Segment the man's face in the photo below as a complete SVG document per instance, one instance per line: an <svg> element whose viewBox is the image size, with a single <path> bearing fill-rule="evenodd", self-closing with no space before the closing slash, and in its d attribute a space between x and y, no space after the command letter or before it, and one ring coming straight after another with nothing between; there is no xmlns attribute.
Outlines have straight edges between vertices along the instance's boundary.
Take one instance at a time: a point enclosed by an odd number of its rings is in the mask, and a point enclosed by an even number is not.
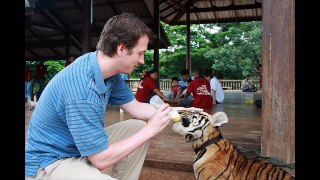
<svg viewBox="0 0 320 180"><path fill-rule="evenodd" d="M181 75L182 80L186 82L188 78L188 75Z"/></svg>
<svg viewBox="0 0 320 180"><path fill-rule="evenodd" d="M125 47L123 51L124 51L120 61L119 60L118 66L121 72L127 74L131 74L133 70L137 68L139 64L144 64L144 55L147 49L149 41L149 38L146 36L142 36L138 41L137 45L133 48L130 50L129 50L126 48Z"/></svg>

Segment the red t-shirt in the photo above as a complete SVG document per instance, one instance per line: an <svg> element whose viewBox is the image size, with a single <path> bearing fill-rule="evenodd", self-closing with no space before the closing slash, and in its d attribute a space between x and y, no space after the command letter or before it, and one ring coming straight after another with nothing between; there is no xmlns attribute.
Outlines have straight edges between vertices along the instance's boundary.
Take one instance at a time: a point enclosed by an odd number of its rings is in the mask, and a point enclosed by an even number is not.
<svg viewBox="0 0 320 180"><path fill-rule="evenodd" d="M29 81L29 80L33 79L31 72L28 66L25 66L25 81Z"/></svg>
<svg viewBox="0 0 320 180"><path fill-rule="evenodd" d="M36 74L37 74L36 78L42 80L46 79L45 78L45 74L47 73L47 70L44 64L37 64L36 67Z"/></svg>
<svg viewBox="0 0 320 180"><path fill-rule="evenodd" d="M157 88L157 84L156 81L149 76L146 76L142 81L138 88L136 93L136 97L137 101L141 102L145 102L152 93L155 88Z"/></svg>
<svg viewBox="0 0 320 180"><path fill-rule="evenodd" d="M179 85L177 86L171 86L171 92L174 97L178 94L177 93L182 91L182 89Z"/></svg>
<svg viewBox="0 0 320 180"><path fill-rule="evenodd" d="M213 99L210 93L210 82L204 78L196 78L195 80L191 81L189 85L186 93L189 95L192 91L194 98L192 105L193 107L202 108L206 108L211 107L213 106L212 101Z"/></svg>

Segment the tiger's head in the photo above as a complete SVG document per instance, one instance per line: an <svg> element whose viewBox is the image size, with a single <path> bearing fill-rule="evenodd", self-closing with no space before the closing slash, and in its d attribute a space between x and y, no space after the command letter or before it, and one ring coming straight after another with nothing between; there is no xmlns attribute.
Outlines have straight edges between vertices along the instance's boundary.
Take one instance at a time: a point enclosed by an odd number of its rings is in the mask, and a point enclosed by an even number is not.
<svg viewBox="0 0 320 180"><path fill-rule="evenodd" d="M179 133L184 136L186 141L188 142L192 141L196 141L200 138L203 143L203 141L208 140L210 135L215 134L215 132L219 132L220 136L220 132L218 128L219 127L228 122L228 118L226 114L223 112L218 112L212 115L212 116L209 114L203 111L191 110L179 110L178 112L181 116L181 121L175 122L172 127L173 131Z"/></svg>

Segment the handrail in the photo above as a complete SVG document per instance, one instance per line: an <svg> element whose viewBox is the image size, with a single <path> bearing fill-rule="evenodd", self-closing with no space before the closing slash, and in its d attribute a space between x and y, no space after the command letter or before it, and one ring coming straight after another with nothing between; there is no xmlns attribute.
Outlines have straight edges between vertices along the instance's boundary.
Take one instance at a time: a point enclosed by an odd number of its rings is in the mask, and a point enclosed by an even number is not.
<svg viewBox="0 0 320 180"><path fill-rule="evenodd" d="M223 89L226 90L241 90L241 86L242 80L224 80L222 79L218 81L220 82ZM171 88L171 79L160 79L160 90L170 90ZM140 79L131 79L126 81L129 85L132 91L137 91L137 90L139 83ZM252 81L257 88L260 89L260 85L259 80L252 80Z"/></svg>

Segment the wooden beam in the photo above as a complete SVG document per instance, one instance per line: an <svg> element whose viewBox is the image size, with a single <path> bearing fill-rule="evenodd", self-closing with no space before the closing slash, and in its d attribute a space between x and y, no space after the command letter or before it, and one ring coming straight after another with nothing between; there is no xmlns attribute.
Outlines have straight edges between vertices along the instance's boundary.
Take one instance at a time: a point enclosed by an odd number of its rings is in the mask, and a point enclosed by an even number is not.
<svg viewBox="0 0 320 180"><path fill-rule="evenodd" d="M110 6L114 13L115 14L119 14L119 13L115 8L112 3L108 0L106 0L107 4Z"/></svg>
<svg viewBox="0 0 320 180"><path fill-rule="evenodd" d="M186 11L185 7L179 2L178 2L175 0L167 0L176 6L179 8L177 9L180 9L182 11Z"/></svg>
<svg viewBox="0 0 320 180"><path fill-rule="evenodd" d="M66 39L67 39L69 35L71 40L72 40L74 44L76 49L80 52L82 52L81 44L79 40L73 35L68 27L68 26L63 20L55 11L50 8L49 9L44 11L41 15L46 15L46 19L48 20L55 25L61 27L63 27L67 30L64 32L63 33ZM51 17L52 16L54 17Z"/></svg>
<svg viewBox="0 0 320 180"><path fill-rule="evenodd" d="M195 20L191 20L190 23L193 24L202 24L219 23L236 22L236 19L234 18L224 18L222 19L215 19L199 20L201 21ZM257 21L257 18L255 17L238 17L238 21L240 22ZM186 22L184 21L179 21L181 22L178 22L174 25L186 25ZM262 16L258 17L258 21L261 21L261 17ZM166 23L168 23L167 21Z"/></svg>
<svg viewBox="0 0 320 180"><path fill-rule="evenodd" d="M72 1L80 12L83 13L84 11L80 3L76 0L72 0Z"/></svg>
<svg viewBox="0 0 320 180"><path fill-rule="evenodd" d="M263 16L264 18L262 22L263 26L262 53L262 80L263 84L262 93L262 121L261 154L266 157L271 157L289 164L295 162L295 114L296 110L295 105L295 61L295 1L289 0L271 0L267 1L263 1Z"/></svg>
<svg viewBox="0 0 320 180"><path fill-rule="evenodd" d="M159 49L160 31L160 22L159 5L159 0L155 0L153 1L154 3L154 22L153 26L154 28L155 38L153 42L154 52L154 69L159 72L159 78L157 78L157 84L159 88L160 83L159 81L161 77L160 71L159 54Z"/></svg>
<svg viewBox="0 0 320 180"><path fill-rule="evenodd" d="M190 9L190 13L208 12L217 11L229 11L240 10L253 9L262 8L261 3L255 3L257 4L243 5L236 5L232 4L228 6L223 7L211 6L213 7L203 8L199 8L193 7L195 8Z"/></svg>
<svg viewBox="0 0 320 180"><path fill-rule="evenodd" d="M176 24L181 17L185 14L185 11L180 11L172 20L169 24L172 25L176 25ZM186 9L190 9L190 7L197 1L195 0L190 0L186 3L185 8Z"/></svg>
<svg viewBox="0 0 320 180"><path fill-rule="evenodd" d="M36 59L41 59L39 55L38 57L38 54L34 52L34 51L27 47L24 48L28 51L29 51L29 53L33 55L35 58Z"/></svg>
<svg viewBox="0 0 320 180"><path fill-rule="evenodd" d="M162 17L161 20L163 20L175 13L177 12L174 10L172 12Z"/></svg>
<svg viewBox="0 0 320 180"><path fill-rule="evenodd" d="M26 42L25 45L27 47L33 49L48 47L49 48L57 48L64 47L66 46L68 42L65 40L42 40L44 41L30 42Z"/></svg>
<svg viewBox="0 0 320 180"><path fill-rule="evenodd" d="M40 42L43 42L43 40L40 36L36 35L38 34L34 32L30 27L26 27L28 31L29 31L38 39L39 39ZM60 56L60 54L52 48L49 47L49 48L51 51L59 56ZM45 47L47 47L46 45Z"/></svg>

